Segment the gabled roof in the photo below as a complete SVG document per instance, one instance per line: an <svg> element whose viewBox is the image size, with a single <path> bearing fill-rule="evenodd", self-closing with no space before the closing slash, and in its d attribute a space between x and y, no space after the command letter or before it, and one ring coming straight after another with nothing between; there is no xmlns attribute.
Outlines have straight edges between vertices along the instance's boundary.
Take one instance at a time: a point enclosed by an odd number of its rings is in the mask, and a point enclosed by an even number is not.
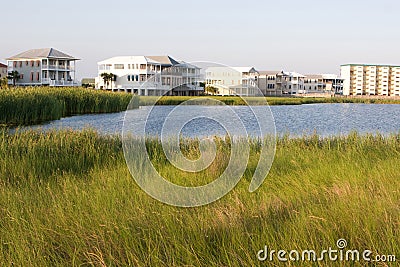
<svg viewBox="0 0 400 267"><path fill-rule="evenodd" d="M241 73L250 72L257 72L254 67L233 67L231 68Z"/></svg>
<svg viewBox="0 0 400 267"><path fill-rule="evenodd" d="M281 75L295 77L301 78L305 78L305 76L299 73L295 72L287 72L283 71L279 73Z"/></svg>
<svg viewBox="0 0 400 267"><path fill-rule="evenodd" d="M304 74L305 78L310 79L323 79L323 75L321 74L305 74L305 76Z"/></svg>
<svg viewBox="0 0 400 267"><path fill-rule="evenodd" d="M7 68L7 65L6 65L2 63L0 63L0 67L3 68Z"/></svg>
<svg viewBox="0 0 400 267"><path fill-rule="evenodd" d="M158 64L166 66L170 66L182 64L182 63L177 61L171 57L169 56L116 56L118 57L114 57L98 62L98 64L118 64L135 62L140 64L144 64L148 63L153 64Z"/></svg>
<svg viewBox="0 0 400 267"><path fill-rule="evenodd" d="M198 69L202 69L197 66L183 61L181 61L178 66L181 67L193 68Z"/></svg>
<svg viewBox="0 0 400 267"><path fill-rule="evenodd" d="M162 64L163 65L175 65L180 64L180 63L171 57L167 55L168 56L146 56L146 57L156 61Z"/></svg>
<svg viewBox="0 0 400 267"><path fill-rule="evenodd" d="M134 62L140 64L148 64L146 63L155 64L160 64L160 63L145 56L117 56L115 57L109 58L102 61L98 62L98 64L118 64L129 63Z"/></svg>
<svg viewBox="0 0 400 267"><path fill-rule="evenodd" d="M261 75L265 75L267 76L271 75L275 75L281 72L282 71L259 71L260 76Z"/></svg>
<svg viewBox="0 0 400 267"><path fill-rule="evenodd" d="M7 58L7 60L26 59L50 58L66 59L77 60L79 60L78 59L71 56L53 48L43 48L41 49L32 49L21 53L16 55L9 58Z"/></svg>

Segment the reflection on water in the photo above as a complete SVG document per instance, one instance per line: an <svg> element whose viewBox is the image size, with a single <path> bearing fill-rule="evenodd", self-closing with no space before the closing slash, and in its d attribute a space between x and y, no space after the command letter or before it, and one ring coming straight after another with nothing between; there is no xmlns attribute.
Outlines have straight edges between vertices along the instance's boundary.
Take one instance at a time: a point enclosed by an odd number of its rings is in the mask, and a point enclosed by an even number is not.
<svg viewBox="0 0 400 267"><path fill-rule="evenodd" d="M324 136L342 134L355 130L361 133L400 133L400 105L374 104L312 104L310 105L276 106L271 106L271 110L275 120L276 130L279 135L289 133L294 136L316 133ZM26 128L58 129L62 128L81 129L87 127L95 129L104 134L120 134L122 130L125 112L109 114L87 115L70 117L37 126L31 126ZM150 107L145 107L130 111L129 130L135 133L135 126L138 122L147 120L146 127L146 133L160 136L163 123L167 115L173 110L175 106L156 106L148 118L144 117ZM210 119L204 118L197 118L186 124L181 131L182 136L198 136L225 135L226 131L222 125ZM249 107L243 106L231 106L241 119L249 135L258 136L259 132L258 125ZM224 112L224 106L183 106L185 115L190 114L194 117L206 117L211 114L218 114ZM254 105L253 110L262 108ZM229 124L228 120L223 124Z"/></svg>

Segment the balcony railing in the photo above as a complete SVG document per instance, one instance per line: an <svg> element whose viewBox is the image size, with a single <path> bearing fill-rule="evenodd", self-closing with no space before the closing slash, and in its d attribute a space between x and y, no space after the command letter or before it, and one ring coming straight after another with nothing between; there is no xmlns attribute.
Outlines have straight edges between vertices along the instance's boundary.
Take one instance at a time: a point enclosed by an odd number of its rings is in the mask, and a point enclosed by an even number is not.
<svg viewBox="0 0 400 267"><path fill-rule="evenodd" d="M59 65L42 65L42 69L51 70L72 70L70 71L74 70L74 67L73 66Z"/></svg>
<svg viewBox="0 0 400 267"><path fill-rule="evenodd" d="M42 84L53 86L71 86L78 85L72 80L53 80L49 78L42 78Z"/></svg>

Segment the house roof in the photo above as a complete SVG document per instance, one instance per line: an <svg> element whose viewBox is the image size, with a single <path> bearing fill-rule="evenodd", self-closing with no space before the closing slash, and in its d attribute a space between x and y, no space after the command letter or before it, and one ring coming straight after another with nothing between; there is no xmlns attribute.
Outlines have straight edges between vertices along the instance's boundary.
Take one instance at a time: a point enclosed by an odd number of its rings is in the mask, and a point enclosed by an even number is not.
<svg viewBox="0 0 400 267"><path fill-rule="evenodd" d="M118 57L114 57L98 62L98 64L118 64L136 62L134 63L144 64L148 63L152 64L156 64L165 65L169 66L182 64L183 63L177 61L171 57L169 56L116 56Z"/></svg>
<svg viewBox="0 0 400 267"><path fill-rule="evenodd" d="M257 72L254 67L233 67L231 68L241 73L248 72Z"/></svg>
<svg viewBox="0 0 400 267"><path fill-rule="evenodd" d="M65 59L78 60L78 59L71 56L53 48L42 48L40 49L32 49L21 53L16 55L9 58L7 58L7 60L26 59L50 58L56 58Z"/></svg>
<svg viewBox="0 0 400 267"><path fill-rule="evenodd" d="M136 62L134 63L143 64L149 63L156 64L160 64L160 63L145 56L116 56L118 57L114 57L106 59L102 61L98 62L98 64L118 64Z"/></svg>
<svg viewBox="0 0 400 267"><path fill-rule="evenodd" d="M202 69L197 66L183 61L182 61L179 63L180 68L181 67L187 67L189 68Z"/></svg>
<svg viewBox="0 0 400 267"><path fill-rule="evenodd" d="M271 75L275 75L281 72L282 71L259 71L259 74L262 75L268 75L266 76Z"/></svg>
<svg viewBox="0 0 400 267"><path fill-rule="evenodd" d="M0 63L0 67L3 68L7 68L7 65L6 65L2 63Z"/></svg>
<svg viewBox="0 0 400 267"><path fill-rule="evenodd" d="M322 74L305 74L305 76L304 74L305 78L312 79L322 79L324 78Z"/></svg>
<svg viewBox="0 0 400 267"><path fill-rule="evenodd" d="M304 78L305 76L299 73L295 72L287 72L283 71L279 73L279 74L287 76L295 77Z"/></svg>
<svg viewBox="0 0 400 267"><path fill-rule="evenodd" d="M156 61L162 64L163 65L175 65L180 64L180 63L171 57L167 55L165 56L146 56L146 57Z"/></svg>

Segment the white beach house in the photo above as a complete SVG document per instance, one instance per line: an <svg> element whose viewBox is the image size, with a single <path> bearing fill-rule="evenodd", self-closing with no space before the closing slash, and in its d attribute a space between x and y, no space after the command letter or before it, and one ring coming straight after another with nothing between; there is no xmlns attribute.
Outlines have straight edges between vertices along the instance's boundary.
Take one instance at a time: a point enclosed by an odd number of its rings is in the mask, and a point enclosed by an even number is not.
<svg viewBox="0 0 400 267"><path fill-rule="evenodd" d="M156 96L165 95L198 95L203 92L203 88L199 86L200 68L188 63L178 61L169 56L120 56L111 58L98 62L98 75L95 80L96 88L114 91L122 91L140 95L152 95ZM104 73L113 75L112 79L108 80L103 77Z"/></svg>
<svg viewBox="0 0 400 267"><path fill-rule="evenodd" d="M259 73L255 68L251 67L217 67L210 67L206 69L206 81L205 79L206 88L209 86L216 88L217 90L216 94L221 95L255 96L262 95L258 89L258 81L257 81Z"/></svg>

